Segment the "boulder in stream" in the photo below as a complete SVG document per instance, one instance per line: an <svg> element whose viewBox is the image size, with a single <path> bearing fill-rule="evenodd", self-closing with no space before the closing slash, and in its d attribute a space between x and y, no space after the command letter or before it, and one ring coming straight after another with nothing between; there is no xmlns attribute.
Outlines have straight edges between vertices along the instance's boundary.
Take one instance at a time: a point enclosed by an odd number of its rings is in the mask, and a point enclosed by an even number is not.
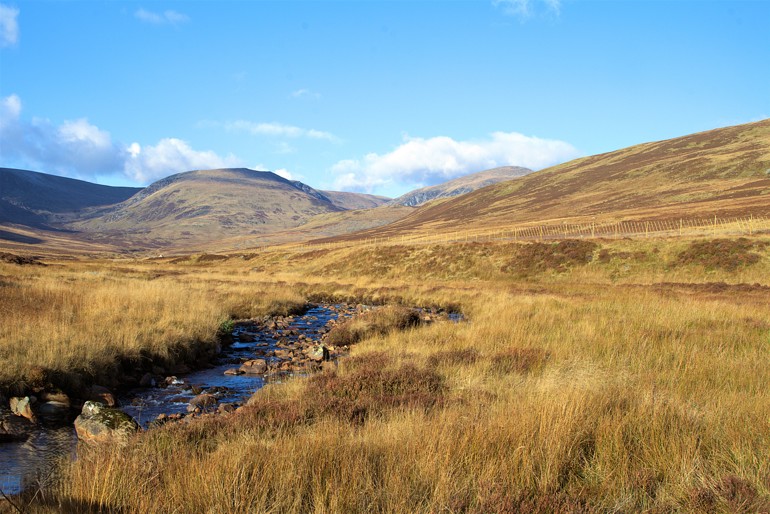
<svg viewBox="0 0 770 514"><path fill-rule="evenodd" d="M106 407L99 402L85 401L81 414L76 419L74 424L78 438L82 441L90 443L124 443L128 437L139 430L139 425L131 416L117 409Z"/></svg>
<svg viewBox="0 0 770 514"><path fill-rule="evenodd" d="M199 409L201 411L213 410L216 406L218 402L217 398L210 394L205 393L201 393L191 399L187 408L188 412L193 412Z"/></svg>
<svg viewBox="0 0 770 514"><path fill-rule="evenodd" d="M31 421L35 422L36 418L32 410L31 404L32 402L29 396L24 397L12 397L10 400L10 408L12 413L18 416L24 417Z"/></svg>
<svg viewBox="0 0 770 514"><path fill-rule="evenodd" d="M240 371L247 374L264 374L267 370L267 362L263 359L255 359L244 362L240 368Z"/></svg>
<svg viewBox="0 0 770 514"><path fill-rule="evenodd" d="M320 362L329 360L330 356L329 348L324 345L318 345L308 350L307 354L310 359L317 362Z"/></svg>

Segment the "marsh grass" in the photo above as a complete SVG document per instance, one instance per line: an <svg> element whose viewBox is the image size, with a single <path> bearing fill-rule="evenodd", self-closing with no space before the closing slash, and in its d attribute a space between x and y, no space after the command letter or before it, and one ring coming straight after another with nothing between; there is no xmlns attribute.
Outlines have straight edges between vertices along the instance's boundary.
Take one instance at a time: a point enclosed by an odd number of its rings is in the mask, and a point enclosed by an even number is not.
<svg viewBox="0 0 770 514"><path fill-rule="evenodd" d="M168 425L136 436L126 448L90 448L62 469L59 485L32 508L48 513L74 506L74 511L167 512L765 512L770 498L770 430L769 368L766 364L770 341L770 264L766 248L750 250L761 256L755 264L732 271L674 260L691 243L660 241L598 242L593 255L605 249L613 256L558 270L549 269L519 278L500 269L512 256L510 244L489 247L480 268L457 269L440 278L418 280L404 265L402 278L378 276L356 269L330 277L320 272L345 257L347 249L288 262L281 254L204 264L173 279L216 299L214 328L229 306L242 301L227 294L248 296L251 313L275 304L256 293L271 283L286 306L309 297L377 299L402 305L460 305L467 321L402 326L403 330L364 330L338 370L265 387L236 413ZM140 281L142 266L124 275ZM435 250L451 260L451 248Z"/></svg>
<svg viewBox="0 0 770 514"><path fill-rule="evenodd" d="M78 389L83 379L113 382L118 375L144 360L153 360L160 364L179 362L193 363L201 355L209 355L216 346L218 329L230 318L296 312L304 308L304 298L290 290L263 284L223 283L219 281L190 280L174 273L158 274L156 270L114 269L69 264L64 267L37 269L10 267L1 270L14 272L6 276L0 289L0 356L4 365L0 368L0 386L22 392L26 389L44 386L51 381L53 386Z"/></svg>

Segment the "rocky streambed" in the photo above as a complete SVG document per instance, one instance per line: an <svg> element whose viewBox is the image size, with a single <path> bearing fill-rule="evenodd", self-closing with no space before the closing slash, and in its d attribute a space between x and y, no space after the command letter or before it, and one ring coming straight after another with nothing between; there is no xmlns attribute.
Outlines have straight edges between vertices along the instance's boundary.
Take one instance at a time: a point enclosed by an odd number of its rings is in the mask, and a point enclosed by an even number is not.
<svg viewBox="0 0 770 514"><path fill-rule="evenodd" d="M184 422L199 416L211 416L235 411L256 391L268 383L281 381L293 375L303 375L336 366L338 358L348 352L348 346L335 346L332 329L347 319L378 308L351 304L310 304L303 314L290 316L271 316L234 323L230 335L219 353L194 372L182 364L175 366L176 374L169 374L165 368L154 367L138 380L138 385L118 395L96 384L89 389L86 398L72 399L61 393L42 393L0 401L0 491L7 495L45 488L51 484L58 460L76 456L77 441L118 443L136 430L149 429L170 422ZM460 315L425 310L401 308L404 327L432 321L440 318L459 321Z"/></svg>
<svg viewBox="0 0 770 514"><path fill-rule="evenodd" d="M234 411L252 394L267 383L280 381L291 375L311 373L327 366L335 366L337 358L348 351L346 347L339 348L323 343L324 335L341 321L369 309L365 306L344 304L313 304L300 316L272 316L238 322L233 325L231 342L203 369L182 374L146 373L140 380L140 386L129 390L117 397L112 392L97 386L91 389L91 398L78 401L63 397L32 396L13 398L0 404L0 490L6 494L17 494L26 489L44 488L50 481L57 459L70 458L75 454L78 437L85 440L101 441L110 439L112 429L102 421L121 424L119 432L131 427L121 415L127 414L145 429L171 421L188 419L197 416ZM82 404L81 416L75 419Z"/></svg>
<svg viewBox="0 0 770 514"><path fill-rule="evenodd" d="M239 322L234 327L232 341L209 368L182 376L145 376L142 380L152 386L132 390L120 399L123 410L145 427L192 415L215 412L228 412L234 410L253 393L269 382L279 382L288 376L316 371L325 366L335 365L337 358L348 350L324 344L323 337L337 323L367 309L367 307L342 304L317 304L311 306L304 314L296 316L270 317Z"/></svg>

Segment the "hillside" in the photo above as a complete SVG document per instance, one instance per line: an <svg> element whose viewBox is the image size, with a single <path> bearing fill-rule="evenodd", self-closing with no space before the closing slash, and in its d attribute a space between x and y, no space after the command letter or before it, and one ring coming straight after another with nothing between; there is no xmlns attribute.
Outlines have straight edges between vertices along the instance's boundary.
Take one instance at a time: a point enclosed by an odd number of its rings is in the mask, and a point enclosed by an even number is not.
<svg viewBox="0 0 770 514"><path fill-rule="evenodd" d="M71 214L90 208L115 204L126 200L142 189L138 188L105 186L78 180L31 171L8 168L0 168L0 223L8 223L40 228L69 219Z"/></svg>
<svg viewBox="0 0 770 514"><path fill-rule="evenodd" d="M457 196L465 194L490 185L520 177L532 173L532 170L521 167L506 166L470 174L436 185L418 189L405 194L391 201L390 204L414 207L422 205L432 200Z"/></svg>
<svg viewBox="0 0 770 514"><path fill-rule="evenodd" d="M343 210L322 194L306 185L287 180L271 172L263 172L242 168L237 169L199 170L173 175L154 183L124 202L107 208L93 210L80 220L69 224L70 228L103 236L130 236L139 243L154 246L208 242L234 235L257 235L295 227L315 215Z"/></svg>
<svg viewBox="0 0 770 514"><path fill-rule="evenodd" d="M606 219L665 219L720 216L770 215L770 119L758 122L718 129L663 141L647 143L612 152L583 158L533 173L524 177L490 186L453 199L435 202L420 208L410 215L385 227L351 236L358 238L416 232L494 227L529 222Z"/></svg>

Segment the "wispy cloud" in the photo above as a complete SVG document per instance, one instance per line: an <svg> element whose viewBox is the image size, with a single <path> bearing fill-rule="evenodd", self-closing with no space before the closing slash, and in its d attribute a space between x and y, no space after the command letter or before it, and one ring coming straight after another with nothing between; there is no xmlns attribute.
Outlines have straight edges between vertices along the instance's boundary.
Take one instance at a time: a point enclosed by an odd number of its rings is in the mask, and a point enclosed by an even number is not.
<svg viewBox="0 0 770 514"><path fill-rule="evenodd" d="M19 31L18 20L19 10L0 3L0 47L9 47L17 44L19 37Z"/></svg>
<svg viewBox="0 0 770 514"><path fill-rule="evenodd" d="M316 99L320 99L321 95L318 93L305 88L303 88L292 92L290 95L291 98L303 98Z"/></svg>
<svg viewBox="0 0 770 514"><path fill-rule="evenodd" d="M339 138L329 132L313 129L309 129L281 123L273 122L255 122L243 120L237 120L222 123L218 122L203 122L203 125L221 126L228 131L275 137L298 138L307 138L319 140L326 140L332 142L339 142Z"/></svg>
<svg viewBox="0 0 770 514"><path fill-rule="evenodd" d="M538 169L577 157L579 152L571 145L565 142L526 136L518 133L493 132L487 140L473 141L458 141L446 136L427 138L408 138L391 152L383 154L370 153L362 158L339 161L332 168L332 172L337 175L334 186L343 190L365 191L396 186L418 187L440 183L470 173L501 166L512 165Z"/></svg>
<svg viewBox="0 0 770 514"><path fill-rule="evenodd" d="M239 166L242 162L233 155L221 156L210 150L196 150L185 141L175 138L163 138L154 145L143 146L135 142L128 145L113 140L110 133L92 124L85 118L65 121L58 125L46 119L34 118L30 121L22 119L22 101L16 94L0 99L0 138L3 142L0 152L0 161L5 165L15 163L40 171L90 180L107 175L122 175L143 185L171 174L190 170Z"/></svg>
<svg viewBox="0 0 770 514"><path fill-rule="evenodd" d="M133 14L136 18L144 22L156 25L163 25L167 24L176 26L189 21L191 19L186 15L173 10L166 10L162 12L156 12L145 10L144 8L140 8Z"/></svg>
<svg viewBox="0 0 770 514"><path fill-rule="evenodd" d="M545 12L559 16L561 8L561 0L492 0L492 4L506 14L523 18L527 18L542 12Z"/></svg>

